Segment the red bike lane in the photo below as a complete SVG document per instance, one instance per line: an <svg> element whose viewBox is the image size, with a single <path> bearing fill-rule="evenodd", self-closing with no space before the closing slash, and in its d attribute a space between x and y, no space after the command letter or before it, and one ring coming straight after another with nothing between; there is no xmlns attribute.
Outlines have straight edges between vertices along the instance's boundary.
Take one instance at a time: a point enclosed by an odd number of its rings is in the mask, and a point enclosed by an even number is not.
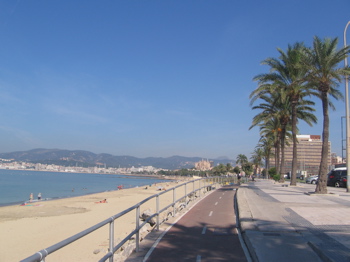
<svg viewBox="0 0 350 262"><path fill-rule="evenodd" d="M234 197L236 192L235 187L230 186L217 189L198 203L181 218L177 223L173 225L160 241L149 256L145 261L150 262L159 262L164 261L171 262L194 261L198 262L217 261L234 261L243 262L247 261L244 252L242 248L236 228L236 218L234 210Z"/></svg>

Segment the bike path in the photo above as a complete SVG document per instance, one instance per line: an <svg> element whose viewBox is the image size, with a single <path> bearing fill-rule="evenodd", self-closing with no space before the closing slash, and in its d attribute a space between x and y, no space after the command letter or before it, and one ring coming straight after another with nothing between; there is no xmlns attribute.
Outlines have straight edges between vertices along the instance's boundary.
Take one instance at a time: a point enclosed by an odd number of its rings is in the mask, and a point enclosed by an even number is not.
<svg viewBox="0 0 350 262"><path fill-rule="evenodd" d="M234 208L234 198L236 191L236 187L230 186L217 189L198 203L178 221L168 231L162 238L155 248L150 251L143 260L148 262L161 261L173 262L184 261L194 261L198 262L205 261L229 261L246 262L247 260L243 249L240 242L237 230L236 219Z"/></svg>

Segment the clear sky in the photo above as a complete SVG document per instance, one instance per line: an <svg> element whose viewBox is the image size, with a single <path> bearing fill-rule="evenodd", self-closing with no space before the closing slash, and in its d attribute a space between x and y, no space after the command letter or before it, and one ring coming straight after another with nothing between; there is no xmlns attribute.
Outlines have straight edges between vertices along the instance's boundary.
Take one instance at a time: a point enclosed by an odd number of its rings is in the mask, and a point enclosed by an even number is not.
<svg viewBox="0 0 350 262"><path fill-rule="evenodd" d="M245 154L249 157L259 140L258 128L248 131L252 119L259 111L251 111L249 95L258 84L251 80L256 75L267 72L268 68L259 64L263 59L278 56L276 48L286 49L287 45L302 41L310 47L313 36L339 38L339 47L343 46L343 32L346 24L350 19L350 0L254 0L202 0L96 1L85 0L77 1L66 0L4 1L0 5L0 153L41 148L54 148L146 157L168 157L174 155L214 158L224 156L235 159L238 154ZM344 101L335 102L337 110L330 113L332 151L341 156L341 116L345 116ZM317 99L318 124L311 128L303 124L299 126L301 134L322 135L322 112ZM344 91L344 84L339 88Z"/></svg>

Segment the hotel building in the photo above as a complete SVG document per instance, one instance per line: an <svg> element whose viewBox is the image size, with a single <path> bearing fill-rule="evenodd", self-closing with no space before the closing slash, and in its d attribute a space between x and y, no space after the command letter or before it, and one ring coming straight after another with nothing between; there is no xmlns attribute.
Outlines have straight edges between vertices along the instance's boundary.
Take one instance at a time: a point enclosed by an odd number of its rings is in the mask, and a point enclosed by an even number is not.
<svg viewBox="0 0 350 262"><path fill-rule="evenodd" d="M297 135L298 144L297 145L297 170L302 171L307 171L307 176L314 175L318 175L319 167L321 159L322 141L320 135ZM292 167L293 141L289 140L289 145L285 145L285 169L286 173L291 171ZM331 144L329 141L328 162L327 164L330 170L331 167ZM270 165L271 167L275 165L274 159L270 159Z"/></svg>

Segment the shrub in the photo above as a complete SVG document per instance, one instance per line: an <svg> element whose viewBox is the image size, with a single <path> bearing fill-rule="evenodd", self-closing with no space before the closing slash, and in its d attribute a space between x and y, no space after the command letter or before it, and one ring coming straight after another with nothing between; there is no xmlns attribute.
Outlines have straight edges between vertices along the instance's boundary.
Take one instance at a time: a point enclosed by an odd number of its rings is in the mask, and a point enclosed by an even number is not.
<svg viewBox="0 0 350 262"><path fill-rule="evenodd" d="M268 170L268 175L269 173L270 177L273 177L277 174L276 169L277 168L273 167Z"/></svg>
<svg viewBox="0 0 350 262"><path fill-rule="evenodd" d="M281 176L279 175L281 174L276 174L272 176L273 180L278 181L279 181Z"/></svg>

